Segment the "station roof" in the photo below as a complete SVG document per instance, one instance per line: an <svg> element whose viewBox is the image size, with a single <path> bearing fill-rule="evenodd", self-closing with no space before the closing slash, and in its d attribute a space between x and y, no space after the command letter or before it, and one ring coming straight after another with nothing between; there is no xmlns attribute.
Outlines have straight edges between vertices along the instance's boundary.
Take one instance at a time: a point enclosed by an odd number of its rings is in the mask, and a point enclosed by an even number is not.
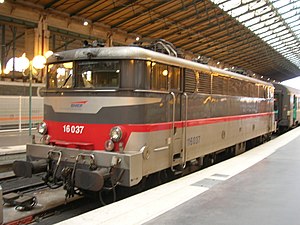
<svg viewBox="0 0 300 225"><path fill-rule="evenodd" d="M280 81L300 76L300 52L299 29L300 5L299 0L170 0L26 0L26 4L31 3L40 6L46 12L60 12L71 18L79 18L95 25L100 24L109 27L112 31L119 30L138 36L143 40L163 39L171 43L182 51L194 54L200 58L213 61L216 66L223 65L223 67L236 67L246 70L250 70L254 73L264 77L264 79ZM25 4L24 0L13 0L14 4Z"/></svg>

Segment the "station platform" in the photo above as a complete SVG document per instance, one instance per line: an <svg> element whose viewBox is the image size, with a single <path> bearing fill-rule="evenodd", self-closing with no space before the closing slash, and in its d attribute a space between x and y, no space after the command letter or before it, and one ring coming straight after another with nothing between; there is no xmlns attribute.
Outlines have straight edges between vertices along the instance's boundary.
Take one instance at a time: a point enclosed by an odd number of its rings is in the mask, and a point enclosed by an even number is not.
<svg viewBox="0 0 300 225"><path fill-rule="evenodd" d="M193 224L212 225L257 224L280 225L284 224L295 225L300 223L299 203L300 199L300 127L289 132L238 156L192 174L128 198L70 219L63 221L57 224L64 225L89 224L99 224L103 225L118 224L126 225L143 224L149 225L156 224Z"/></svg>

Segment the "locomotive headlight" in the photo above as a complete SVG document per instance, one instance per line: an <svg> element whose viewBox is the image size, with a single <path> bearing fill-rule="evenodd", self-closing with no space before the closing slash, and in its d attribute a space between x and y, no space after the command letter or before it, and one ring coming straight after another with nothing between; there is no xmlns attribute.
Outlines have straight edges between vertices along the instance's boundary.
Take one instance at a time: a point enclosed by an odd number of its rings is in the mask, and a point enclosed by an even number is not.
<svg viewBox="0 0 300 225"><path fill-rule="evenodd" d="M119 142L121 139L123 135L122 129L118 126L114 127L110 130L110 135L109 135L112 141L115 142Z"/></svg>
<svg viewBox="0 0 300 225"><path fill-rule="evenodd" d="M110 151L112 151L114 148L114 142L111 140L107 140L105 143L105 150Z"/></svg>
<svg viewBox="0 0 300 225"><path fill-rule="evenodd" d="M38 128L38 133L42 134L43 135L47 133L47 124L44 122L40 122L42 123L39 123L37 130Z"/></svg>
<svg viewBox="0 0 300 225"><path fill-rule="evenodd" d="M42 143L48 145L50 142L50 137L51 139L50 135L44 135L42 139Z"/></svg>

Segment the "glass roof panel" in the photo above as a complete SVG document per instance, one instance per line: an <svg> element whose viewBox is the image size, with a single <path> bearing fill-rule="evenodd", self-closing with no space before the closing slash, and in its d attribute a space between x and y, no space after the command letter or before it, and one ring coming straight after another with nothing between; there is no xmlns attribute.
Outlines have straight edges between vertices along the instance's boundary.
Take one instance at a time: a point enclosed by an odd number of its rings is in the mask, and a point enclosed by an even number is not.
<svg viewBox="0 0 300 225"><path fill-rule="evenodd" d="M275 29L274 30L275 33L279 33L281 31L286 29L286 27L285 26L281 26Z"/></svg>
<svg viewBox="0 0 300 225"><path fill-rule="evenodd" d="M274 14L270 12L268 13L267 13L261 16L261 20L263 21L270 20L269 18L274 17ZM273 20L275 20L274 18Z"/></svg>
<svg viewBox="0 0 300 225"><path fill-rule="evenodd" d="M299 26L300 24L300 20L297 20L295 21L291 23L290 22L290 27L297 26L298 25ZM298 28L299 28L299 27L298 27Z"/></svg>
<svg viewBox="0 0 300 225"><path fill-rule="evenodd" d="M273 18L265 20L264 25L269 27L275 23L276 18Z"/></svg>
<svg viewBox="0 0 300 225"><path fill-rule="evenodd" d="M242 24L246 25L246 27L248 27L259 22L260 20L261 19L254 17L256 18L252 18L254 19L248 21Z"/></svg>
<svg viewBox="0 0 300 225"><path fill-rule="evenodd" d="M224 10L224 11L228 11L240 5L241 1L239 0L230 0L226 1L218 6Z"/></svg>
<svg viewBox="0 0 300 225"><path fill-rule="evenodd" d="M275 43L281 40L277 37L273 38L272 40L268 41L269 44ZM275 45L276 44L274 44L274 45ZM271 44L271 46L272 46L272 45Z"/></svg>
<svg viewBox="0 0 300 225"><path fill-rule="evenodd" d="M283 1L273 1L274 3L273 4L275 8L280 8L284 6L285 5L287 4Z"/></svg>
<svg viewBox="0 0 300 225"><path fill-rule="evenodd" d="M256 23L255 25L251 26L249 26L249 29L253 31L256 30L260 29L260 28L264 27L264 24L262 23Z"/></svg>
<svg viewBox="0 0 300 225"><path fill-rule="evenodd" d="M271 25L270 24L270 29L274 30L275 29L283 24L283 22L281 21L276 23L275 23Z"/></svg>
<svg viewBox="0 0 300 225"><path fill-rule="evenodd" d="M300 0L225 0L210 0L213 2L226 12L251 30L263 40L293 63L300 68L300 56L299 52L300 40Z"/></svg>
<svg viewBox="0 0 300 225"><path fill-rule="evenodd" d="M295 21L299 20L300 17L299 14L297 15L295 15L291 17L286 19L286 22L290 24L291 23Z"/></svg>
<svg viewBox="0 0 300 225"><path fill-rule="evenodd" d="M285 35L280 38L285 39L286 43L287 42L290 40L288 39L293 40L294 40L294 38L291 33L289 33Z"/></svg>
<svg viewBox="0 0 300 225"><path fill-rule="evenodd" d="M251 10L257 9L262 7L267 4L264 3L266 2L260 1L255 1L251 3L249 3L250 9Z"/></svg>
<svg viewBox="0 0 300 225"><path fill-rule="evenodd" d="M276 33L275 35L274 33L269 35L265 37L264 36L264 41L267 41L272 39L276 37ZM271 30L271 32L272 32L272 31Z"/></svg>
<svg viewBox="0 0 300 225"><path fill-rule="evenodd" d="M288 12L291 12L289 11L293 10L293 4L289 4L291 5L287 5L280 8L278 8L278 12L281 14Z"/></svg>
<svg viewBox="0 0 300 225"><path fill-rule="evenodd" d="M286 39L283 35L282 38L283 39L284 39L286 43L292 44L289 42L294 41L292 42L296 41L296 39L295 41L293 37L287 38Z"/></svg>
<svg viewBox="0 0 300 225"><path fill-rule="evenodd" d="M244 14L239 17L239 21L242 22L243 22L250 19L254 17L254 12L250 12L245 14Z"/></svg>
<svg viewBox="0 0 300 225"><path fill-rule="evenodd" d="M269 30L265 32L260 35L261 38L265 39L265 37L269 37L273 32L272 30Z"/></svg>
<svg viewBox="0 0 300 225"><path fill-rule="evenodd" d="M271 28L267 27L264 26L264 27L260 29L255 31L256 34L260 34L265 32L269 30Z"/></svg>
<svg viewBox="0 0 300 225"><path fill-rule="evenodd" d="M281 37L285 34L289 33L290 31L291 30L286 30L288 29L284 30L278 33L278 36Z"/></svg>
<svg viewBox="0 0 300 225"><path fill-rule="evenodd" d="M248 6L246 5L244 6L242 6L237 8L233 10L232 9L231 15L234 17L236 17L245 13L248 12Z"/></svg>

